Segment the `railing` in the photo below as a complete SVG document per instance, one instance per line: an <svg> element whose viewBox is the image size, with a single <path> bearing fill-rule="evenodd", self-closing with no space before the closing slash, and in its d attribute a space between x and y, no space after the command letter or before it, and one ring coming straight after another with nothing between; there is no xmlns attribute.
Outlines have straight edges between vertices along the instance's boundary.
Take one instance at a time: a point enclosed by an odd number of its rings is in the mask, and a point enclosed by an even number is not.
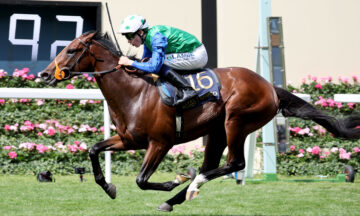
<svg viewBox="0 0 360 216"><path fill-rule="evenodd" d="M108 139L110 136L110 116L108 111L108 107L107 103L99 89L61 89L39 88L0 88L0 98L9 98L44 99L73 99L77 100L88 99L103 100L104 112L104 139ZM109 151L105 151L105 178L108 183L112 182L111 181L111 155Z"/></svg>
<svg viewBox="0 0 360 216"><path fill-rule="evenodd" d="M349 102L356 103L360 103L360 94L335 94L334 97L334 101L341 102L346 102L351 103Z"/></svg>

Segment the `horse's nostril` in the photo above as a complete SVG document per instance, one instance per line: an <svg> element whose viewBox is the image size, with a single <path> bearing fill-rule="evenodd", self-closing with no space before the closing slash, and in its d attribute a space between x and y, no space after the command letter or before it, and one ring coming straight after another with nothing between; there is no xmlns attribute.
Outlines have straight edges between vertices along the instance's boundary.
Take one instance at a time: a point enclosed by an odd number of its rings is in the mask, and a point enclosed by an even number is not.
<svg viewBox="0 0 360 216"><path fill-rule="evenodd" d="M46 80L47 79L49 78L50 74L49 72L45 71L44 71L40 73L40 77Z"/></svg>

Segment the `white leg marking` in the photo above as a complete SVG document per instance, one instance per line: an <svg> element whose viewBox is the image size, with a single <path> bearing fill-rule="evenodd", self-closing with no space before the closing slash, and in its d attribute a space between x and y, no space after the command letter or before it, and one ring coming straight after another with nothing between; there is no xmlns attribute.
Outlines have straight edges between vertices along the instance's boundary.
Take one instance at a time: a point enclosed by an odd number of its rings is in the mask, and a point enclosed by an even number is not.
<svg viewBox="0 0 360 216"><path fill-rule="evenodd" d="M187 192L195 191L199 191L199 189L204 183L208 181L203 174L200 174L196 176L196 177L191 184L190 184L188 189Z"/></svg>

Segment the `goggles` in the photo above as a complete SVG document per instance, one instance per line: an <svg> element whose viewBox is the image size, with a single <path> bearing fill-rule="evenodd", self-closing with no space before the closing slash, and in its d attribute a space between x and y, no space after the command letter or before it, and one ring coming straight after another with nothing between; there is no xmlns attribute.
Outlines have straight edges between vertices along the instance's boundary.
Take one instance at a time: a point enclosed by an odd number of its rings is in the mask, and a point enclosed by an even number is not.
<svg viewBox="0 0 360 216"><path fill-rule="evenodd" d="M129 40L131 40L135 37L136 33L127 33L123 35Z"/></svg>

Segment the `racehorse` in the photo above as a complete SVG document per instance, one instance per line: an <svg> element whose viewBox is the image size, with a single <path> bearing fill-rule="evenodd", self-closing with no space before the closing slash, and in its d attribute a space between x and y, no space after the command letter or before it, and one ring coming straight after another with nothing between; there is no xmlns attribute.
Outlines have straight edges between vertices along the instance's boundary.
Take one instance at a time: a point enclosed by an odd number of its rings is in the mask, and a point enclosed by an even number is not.
<svg viewBox="0 0 360 216"><path fill-rule="evenodd" d="M146 149L146 154L136 181L139 187L144 190L150 189L155 190L169 191L184 182L178 179L161 183L148 182L150 177L169 150L176 144L175 131L175 108L164 104L161 100L153 79L149 76L128 72L123 68L116 67L121 52L117 52L113 43L106 37L98 32L88 32L73 40L68 46L64 48L41 74L44 82L53 86L57 83L83 73L93 73L100 88L109 106L109 111L113 122L116 127L117 135L93 145L89 151L93 169L95 180L111 198L116 199L116 187L112 184L106 182L99 163L99 153L107 150L118 151ZM279 111L286 117L296 117L317 122L325 128L335 136L347 139L360 139L360 130L356 128L360 123L360 117L353 115L343 119L338 119L316 110L313 106L289 92L281 88L275 87L253 71L239 67L213 68L221 83L220 100L209 102L195 108L184 111L183 142L191 141L201 136L208 135L204 155L204 160L199 172L189 185L172 198L160 205L158 209L164 211L172 211L174 205L194 198L198 195L199 189L204 183L216 178L245 168L244 149L244 143L247 135L263 126L272 119ZM225 166L219 167L221 157L226 146L229 149Z"/></svg>

